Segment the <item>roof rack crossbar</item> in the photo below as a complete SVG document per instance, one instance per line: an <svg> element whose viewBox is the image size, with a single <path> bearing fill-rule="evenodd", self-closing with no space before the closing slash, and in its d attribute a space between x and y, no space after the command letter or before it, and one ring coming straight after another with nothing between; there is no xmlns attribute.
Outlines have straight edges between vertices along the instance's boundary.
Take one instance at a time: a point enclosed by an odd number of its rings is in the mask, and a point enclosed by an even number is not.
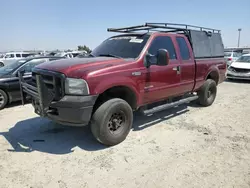
<svg viewBox="0 0 250 188"><path fill-rule="evenodd" d="M170 32L183 31L187 31L191 30L198 29L201 31L205 31L207 30L214 33L216 32L220 33L220 30L216 29L202 27L190 25L183 24L167 23L145 23L147 24L129 27L119 28L108 28L107 31L112 32L129 33L139 31L152 31L156 29L164 29L164 31L159 31L162 32Z"/></svg>
<svg viewBox="0 0 250 188"><path fill-rule="evenodd" d="M161 25L165 25L163 26L168 27L174 26L176 29L176 26L183 27L186 29L190 28L194 28L202 30L208 30L220 32L220 30L211 28L209 28L198 26L186 24L182 24L170 23L147 23L144 25L159 25L157 26Z"/></svg>
<svg viewBox="0 0 250 188"><path fill-rule="evenodd" d="M111 32L115 31L119 31L123 30L127 31L125 30L131 30L137 28L145 27L145 25L140 25L136 26L129 27L119 28L108 28L107 31L111 31Z"/></svg>

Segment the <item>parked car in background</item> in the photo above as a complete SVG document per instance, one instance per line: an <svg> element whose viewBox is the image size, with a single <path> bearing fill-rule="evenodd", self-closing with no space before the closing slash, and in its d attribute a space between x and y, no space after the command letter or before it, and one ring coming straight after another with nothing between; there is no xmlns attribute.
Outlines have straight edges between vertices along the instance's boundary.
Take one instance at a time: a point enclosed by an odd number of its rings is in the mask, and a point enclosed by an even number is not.
<svg viewBox="0 0 250 188"><path fill-rule="evenodd" d="M238 52L231 51L227 51L225 52L224 53L224 57L227 63L227 66L230 66L230 64L239 58L242 54Z"/></svg>
<svg viewBox="0 0 250 188"><path fill-rule="evenodd" d="M71 52L60 52L56 54L55 55L55 56L69 58L74 58L80 54L84 53L81 51L73 51Z"/></svg>
<svg viewBox="0 0 250 188"><path fill-rule="evenodd" d="M33 53L23 52L10 52L5 54L4 54L2 58L0 58L0 67L4 66L5 65L15 61L19 59L25 58L32 54Z"/></svg>
<svg viewBox="0 0 250 188"><path fill-rule="evenodd" d="M75 57L79 58L88 57L89 55L91 55L86 52L83 52L81 53Z"/></svg>
<svg viewBox="0 0 250 188"><path fill-rule="evenodd" d="M246 80L250 80L250 54L246 54L244 55L243 55L231 64L228 68L227 73L226 75L228 79L237 79Z"/></svg>
<svg viewBox="0 0 250 188"><path fill-rule="evenodd" d="M29 58L17 60L16 61L6 65L6 66L0 68L0 110L4 108L7 104L16 101L21 100L20 89L18 74L20 71L24 73L24 79L27 80L31 78L31 74L32 70L35 66L45 62L54 60L63 59L60 57L37 57L33 58Z"/></svg>

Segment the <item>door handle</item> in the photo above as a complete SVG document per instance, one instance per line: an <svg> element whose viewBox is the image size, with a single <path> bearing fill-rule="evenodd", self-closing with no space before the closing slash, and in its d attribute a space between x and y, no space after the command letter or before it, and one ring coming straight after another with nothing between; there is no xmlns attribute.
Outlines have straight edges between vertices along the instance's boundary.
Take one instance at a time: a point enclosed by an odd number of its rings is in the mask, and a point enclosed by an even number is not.
<svg viewBox="0 0 250 188"><path fill-rule="evenodd" d="M181 73L181 69L180 66L176 66L178 67L173 67L173 70L178 72L176 73L179 74Z"/></svg>

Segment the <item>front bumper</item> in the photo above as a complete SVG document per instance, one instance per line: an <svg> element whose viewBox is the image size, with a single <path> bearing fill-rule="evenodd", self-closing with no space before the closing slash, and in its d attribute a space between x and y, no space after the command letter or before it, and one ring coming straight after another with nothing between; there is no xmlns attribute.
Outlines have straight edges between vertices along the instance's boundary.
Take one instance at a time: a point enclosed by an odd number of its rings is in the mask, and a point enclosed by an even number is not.
<svg viewBox="0 0 250 188"><path fill-rule="evenodd" d="M230 79L235 79L246 80L250 80L250 74L248 73L238 73L230 71L227 71L226 77Z"/></svg>
<svg viewBox="0 0 250 188"><path fill-rule="evenodd" d="M58 123L66 125L75 126L83 126L88 124L90 120L92 113L93 107L98 96L97 95L87 96L79 96L65 95L62 88L60 91L60 96L58 91L61 87L62 83L58 84L58 77L63 80L64 79L62 75L58 75L54 77L54 73L48 73L48 75L46 71L46 77L42 77L44 76L37 73L35 77L36 83L35 85L30 82L25 82L20 74L19 75L21 95L23 103L24 105L25 96L26 94L32 97L32 104L34 108L36 113L42 117L48 118ZM47 76L51 76L52 81L44 80ZM47 83L52 84L50 83L55 83L52 88L47 86Z"/></svg>
<svg viewBox="0 0 250 188"><path fill-rule="evenodd" d="M88 124L91 118L93 107L97 98L97 96L68 96L66 95L59 101L54 102L54 101L51 102L45 114L41 113L41 105L40 105L38 100L34 99L33 98L32 104L34 108L36 113L41 116L46 117L56 122L64 125L75 126L83 126Z"/></svg>

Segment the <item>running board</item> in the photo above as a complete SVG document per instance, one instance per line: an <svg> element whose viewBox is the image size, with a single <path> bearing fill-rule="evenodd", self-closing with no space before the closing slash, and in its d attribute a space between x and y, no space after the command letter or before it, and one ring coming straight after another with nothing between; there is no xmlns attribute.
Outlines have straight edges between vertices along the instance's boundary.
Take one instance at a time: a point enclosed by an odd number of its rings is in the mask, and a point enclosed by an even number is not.
<svg viewBox="0 0 250 188"><path fill-rule="evenodd" d="M145 110L143 112L144 115L147 115L162 111L168 109L182 104L191 102L192 101L196 100L200 97L196 96L190 96L192 97L185 98L178 101L162 105L155 107L151 109Z"/></svg>

